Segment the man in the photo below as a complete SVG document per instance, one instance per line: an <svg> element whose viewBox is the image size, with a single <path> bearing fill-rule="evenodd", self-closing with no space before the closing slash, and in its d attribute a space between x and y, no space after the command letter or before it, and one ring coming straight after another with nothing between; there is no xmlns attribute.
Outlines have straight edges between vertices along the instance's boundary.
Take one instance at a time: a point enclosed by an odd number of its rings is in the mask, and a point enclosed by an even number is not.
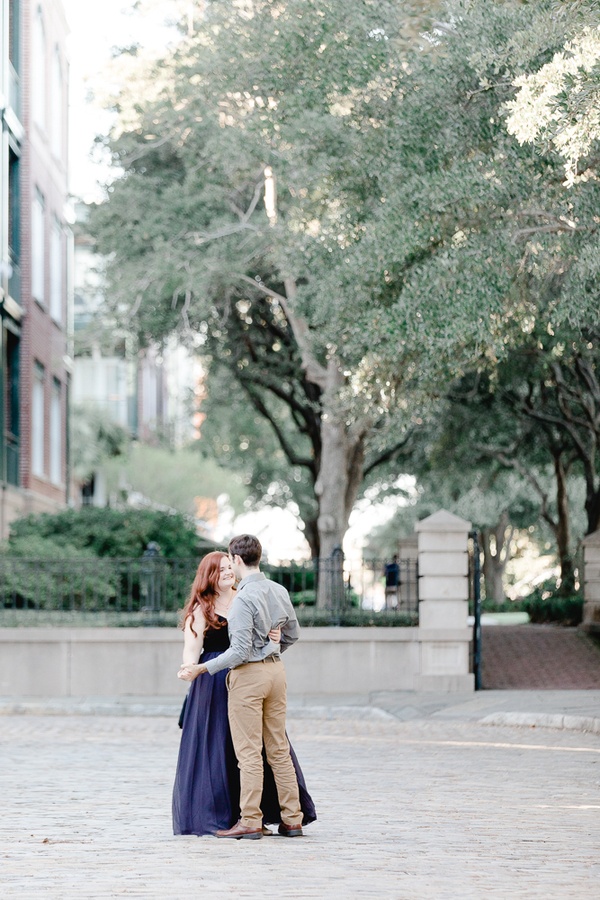
<svg viewBox="0 0 600 900"><path fill-rule="evenodd" d="M241 579L228 617L230 647L217 657L202 664L200 671L212 674L228 667L228 713L233 743L240 771L240 820L233 828L216 832L217 838L258 839L262 837L262 814L260 806L263 787L262 744L275 779L282 818L278 834L289 837L302 836L302 818L296 773L291 759L286 734L286 676L280 654L299 639L299 626L289 595L285 588L267 579L259 568L262 552L261 544L254 535L241 535L230 540L229 553L235 575ZM270 629L281 628L280 644L273 643L268 636Z"/></svg>

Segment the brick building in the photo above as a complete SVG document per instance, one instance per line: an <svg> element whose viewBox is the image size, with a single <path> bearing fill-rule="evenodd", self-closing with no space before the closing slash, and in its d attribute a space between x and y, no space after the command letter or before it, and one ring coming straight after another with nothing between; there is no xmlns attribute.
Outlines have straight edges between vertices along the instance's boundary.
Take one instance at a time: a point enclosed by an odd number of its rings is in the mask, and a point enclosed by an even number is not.
<svg viewBox="0 0 600 900"><path fill-rule="evenodd" d="M67 218L68 186L67 136L68 68L65 46L68 27L60 0L0 0L2 19L2 65L0 89L2 104L0 259L0 310L1 316L0 365L0 538L5 537L11 520L29 512L54 511L68 503L68 400L70 369L68 338L70 309L69 268L72 240Z"/></svg>

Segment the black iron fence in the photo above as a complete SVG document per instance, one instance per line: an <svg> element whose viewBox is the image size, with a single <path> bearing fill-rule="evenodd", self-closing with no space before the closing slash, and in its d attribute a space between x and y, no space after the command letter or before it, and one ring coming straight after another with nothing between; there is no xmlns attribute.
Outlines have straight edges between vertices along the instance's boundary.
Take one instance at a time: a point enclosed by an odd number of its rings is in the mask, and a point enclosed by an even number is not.
<svg viewBox="0 0 600 900"><path fill-rule="evenodd" d="M175 624L189 591L198 563L198 559L166 559L148 550L143 557L135 559L93 558L45 559L0 558L0 624L78 624L138 625ZM337 554L330 558L283 566L266 565L264 569L269 578L287 587L303 624L357 625L362 624L418 624L418 574L415 560L387 562L383 560L361 560L354 563Z"/></svg>
<svg viewBox="0 0 600 900"><path fill-rule="evenodd" d="M481 608L481 567L479 537L477 531L470 531L469 536L469 599L472 603L473 613L473 629L471 670L474 674L475 690L482 690L482 651Z"/></svg>
<svg viewBox="0 0 600 900"><path fill-rule="evenodd" d="M108 615L119 624L120 617L127 616L144 623L168 614L176 615L187 595L197 567L197 559L167 559L151 556L133 559L99 558L40 559L0 558L0 606L6 619L6 612L19 613L19 621L27 622L29 612L45 613L43 620L58 622L68 618L103 616L105 621Z"/></svg>
<svg viewBox="0 0 600 900"><path fill-rule="evenodd" d="M331 557L285 567L266 566L269 577L285 586L289 591L295 605L300 611L299 618L307 624L410 624L418 624L418 572L416 559L394 560L350 560L335 554Z"/></svg>

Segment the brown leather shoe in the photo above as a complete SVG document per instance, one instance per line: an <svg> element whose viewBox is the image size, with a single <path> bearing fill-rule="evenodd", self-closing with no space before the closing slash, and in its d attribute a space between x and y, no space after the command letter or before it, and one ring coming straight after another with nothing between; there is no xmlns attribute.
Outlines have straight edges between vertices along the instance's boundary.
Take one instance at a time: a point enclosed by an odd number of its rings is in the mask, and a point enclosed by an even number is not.
<svg viewBox="0 0 600 900"><path fill-rule="evenodd" d="M278 833L283 836L289 837L302 836L303 834L302 827L300 824L296 825L288 825L282 822L278 828Z"/></svg>
<svg viewBox="0 0 600 900"><path fill-rule="evenodd" d="M262 826L257 828L244 827L239 820L231 829L225 830L220 830L215 833L217 838L250 839L261 839L263 835Z"/></svg>

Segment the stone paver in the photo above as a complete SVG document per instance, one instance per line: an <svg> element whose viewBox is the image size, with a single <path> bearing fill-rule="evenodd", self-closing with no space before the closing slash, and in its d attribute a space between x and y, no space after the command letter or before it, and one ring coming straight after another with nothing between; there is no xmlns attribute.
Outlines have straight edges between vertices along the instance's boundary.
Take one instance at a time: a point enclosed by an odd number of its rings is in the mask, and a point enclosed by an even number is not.
<svg viewBox="0 0 600 900"><path fill-rule="evenodd" d="M176 722L164 716L22 715L0 717L0 897L62 900L122 897L175 900L206 896L233 897L243 900L273 896L289 898L396 898L400 900L507 898L574 900L599 897L600 736L578 731L487 726L478 722L427 719L399 720L387 715L358 718L291 718L288 729L317 805L319 818L301 839L268 838L254 842L219 841L215 839L171 836L170 798L179 738Z"/></svg>

